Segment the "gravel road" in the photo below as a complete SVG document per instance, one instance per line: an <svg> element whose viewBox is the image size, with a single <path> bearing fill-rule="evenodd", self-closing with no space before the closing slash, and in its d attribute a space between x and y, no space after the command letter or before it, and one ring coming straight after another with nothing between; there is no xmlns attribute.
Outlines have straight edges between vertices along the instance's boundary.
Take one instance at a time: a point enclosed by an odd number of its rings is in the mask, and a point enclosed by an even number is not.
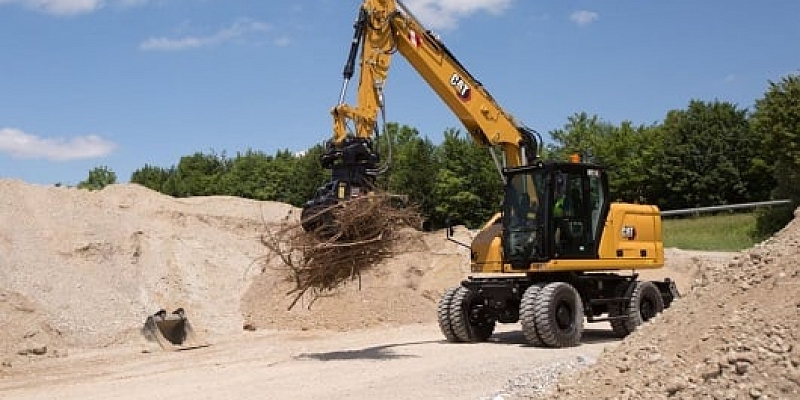
<svg viewBox="0 0 800 400"><path fill-rule="evenodd" d="M0 399L161 399L292 399L297 400L330 398L371 399L511 399L550 385L560 372L591 364L604 348L614 346L618 343L602 325L587 329L583 346L565 349L545 349L526 346L517 324L499 326L498 331L488 343L454 344L444 342L436 325L427 323L393 328L378 328L342 333L323 331L280 332L257 331L200 349L174 352L142 352L143 347L114 348L107 351L94 350L34 364L0 381Z"/></svg>

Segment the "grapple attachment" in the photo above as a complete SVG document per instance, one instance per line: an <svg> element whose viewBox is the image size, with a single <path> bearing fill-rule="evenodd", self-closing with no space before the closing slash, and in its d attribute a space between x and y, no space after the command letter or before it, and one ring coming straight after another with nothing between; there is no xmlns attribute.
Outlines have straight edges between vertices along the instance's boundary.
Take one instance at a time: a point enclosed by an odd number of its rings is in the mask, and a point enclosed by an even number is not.
<svg viewBox="0 0 800 400"><path fill-rule="evenodd" d="M376 177L378 170L379 156L372 148L371 139L348 137L340 143L327 142L325 151L320 158L320 163L323 168L331 170L331 180L318 189L313 199L306 202L301 215L303 229L307 232L314 232L327 236L331 230L335 231L335 221L330 212L330 208L341 202L364 196L374 190Z"/></svg>
<svg viewBox="0 0 800 400"><path fill-rule="evenodd" d="M165 350L181 350L207 346L207 344L199 342L193 329L191 324L186 316L183 308L179 308L170 313L163 309L149 316L145 322L142 332L147 339L156 342Z"/></svg>

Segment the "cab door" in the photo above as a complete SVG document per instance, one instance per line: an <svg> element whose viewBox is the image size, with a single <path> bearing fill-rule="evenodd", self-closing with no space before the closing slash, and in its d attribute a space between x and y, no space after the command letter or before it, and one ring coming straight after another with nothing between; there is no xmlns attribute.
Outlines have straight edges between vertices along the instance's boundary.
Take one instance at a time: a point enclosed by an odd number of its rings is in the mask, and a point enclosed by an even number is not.
<svg viewBox="0 0 800 400"><path fill-rule="evenodd" d="M553 207L550 230L551 246L554 259L596 258L601 226L600 222L606 195L603 183L602 171L582 164L566 164L555 170L553 174Z"/></svg>

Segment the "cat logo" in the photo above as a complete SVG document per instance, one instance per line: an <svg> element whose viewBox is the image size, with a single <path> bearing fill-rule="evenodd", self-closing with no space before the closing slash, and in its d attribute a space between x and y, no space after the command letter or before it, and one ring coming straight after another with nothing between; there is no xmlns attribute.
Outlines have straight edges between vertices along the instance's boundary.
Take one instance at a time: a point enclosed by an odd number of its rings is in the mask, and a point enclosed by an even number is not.
<svg viewBox="0 0 800 400"><path fill-rule="evenodd" d="M623 238L630 240L634 240L634 239L636 235L635 227L631 226L624 226L621 231L621 234Z"/></svg>
<svg viewBox="0 0 800 400"><path fill-rule="evenodd" d="M453 73L450 79L450 84L455 88L456 92L462 101L466 102L470 100L471 96L471 89L465 80L457 73Z"/></svg>

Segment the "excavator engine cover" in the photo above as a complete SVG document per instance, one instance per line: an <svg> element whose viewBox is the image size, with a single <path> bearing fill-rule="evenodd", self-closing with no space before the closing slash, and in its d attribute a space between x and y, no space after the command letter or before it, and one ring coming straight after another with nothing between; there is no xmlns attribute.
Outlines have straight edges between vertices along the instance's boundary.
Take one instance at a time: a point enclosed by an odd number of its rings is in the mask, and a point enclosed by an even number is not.
<svg viewBox="0 0 800 400"><path fill-rule="evenodd" d="M145 337L149 340L156 341L164 350L175 350L195 348L206 346L197 341L196 335L191 324L186 316L183 308L179 308L168 314L166 310L162 309L147 318L142 331Z"/></svg>

